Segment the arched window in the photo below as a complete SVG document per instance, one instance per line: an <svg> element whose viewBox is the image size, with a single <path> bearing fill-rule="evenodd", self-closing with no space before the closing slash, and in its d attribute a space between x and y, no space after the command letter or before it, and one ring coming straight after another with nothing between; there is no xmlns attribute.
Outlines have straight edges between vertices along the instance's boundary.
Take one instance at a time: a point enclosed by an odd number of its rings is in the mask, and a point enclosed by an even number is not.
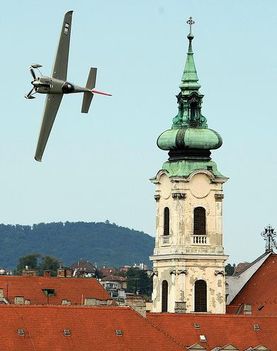
<svg viewBox="0 0 277 351"><path fill-rule="evenodd" d="M168 282L165 280L163 280L162 283L162 312L168 312Z"/></svg>
<svg viewBox="0 0 277 351"><path fill-rule="evenodd" d="M206 213L205 208L201 207L197 207L195 208L194 209L194 223L193 234L196 235L206 235Z"/></svg>
<svg viewBox="0 0 277 351"><path fill-rule="evenodd" d="M195 312L207 312L207 285L205 281L203 280L198 280L195 282L194 297L194 301L195 309L194 307Z"/></svg>
<svg viewBox="0 0 277 351"><path fill-rule="evenodd" d="M166 207L164 209L164 230L163 234L165 235L169 235L170 221L170 214L169 209L170 208Z"/></svg>

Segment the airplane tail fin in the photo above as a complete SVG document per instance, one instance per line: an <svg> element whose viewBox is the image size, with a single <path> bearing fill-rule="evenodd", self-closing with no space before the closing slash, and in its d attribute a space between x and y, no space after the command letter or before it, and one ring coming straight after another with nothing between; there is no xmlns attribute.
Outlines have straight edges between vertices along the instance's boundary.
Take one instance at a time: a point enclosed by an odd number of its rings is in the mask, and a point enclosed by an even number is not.
<svg viewBox="0 0 277 351"><path fill-rule="evenodd" d="M89 92L84 92L82 107L81 112L84 113L88 113L92 99L94 94L93 94L92 90L95 86L96 80L97 68L90 68L90 70L86 86L86 88L90 90Z"/></svg>

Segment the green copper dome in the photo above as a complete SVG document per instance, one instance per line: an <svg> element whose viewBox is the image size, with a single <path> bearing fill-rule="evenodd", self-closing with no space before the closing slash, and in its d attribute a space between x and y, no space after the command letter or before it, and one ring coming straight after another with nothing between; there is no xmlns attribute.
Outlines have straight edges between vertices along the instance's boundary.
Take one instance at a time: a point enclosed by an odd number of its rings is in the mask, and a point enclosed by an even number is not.
<svg viewBox="0 0 277 351"><path fill-rule="evenodd" d="M194 23L191 18L187 22L190 26L190 32L188 36L189 44L185 66L180 85L180 92L177 97L178 107L178 113L173 119L173 123L171 129L166 130L158 137L157 144L160 149L169 151L170 161L183 160L210 160L210 150L219 148L223 143L221 136L215 131L208 128L207 119L202 115L201 111L203 95L199 92L200 86L194 60L192 46L192 41L194 37L191 32L191 25Z"/></svg>
<svg viewBox="0 0 277 351"><path fill-rule="evenodd" d="M208 150L215 149L219 148L222 144L222 139L220 135L212 129L204 128L178 128L176 129L171 129L167 130L160 135L157 141L158 147L163 150L186 149L201 149Z"/></svg>

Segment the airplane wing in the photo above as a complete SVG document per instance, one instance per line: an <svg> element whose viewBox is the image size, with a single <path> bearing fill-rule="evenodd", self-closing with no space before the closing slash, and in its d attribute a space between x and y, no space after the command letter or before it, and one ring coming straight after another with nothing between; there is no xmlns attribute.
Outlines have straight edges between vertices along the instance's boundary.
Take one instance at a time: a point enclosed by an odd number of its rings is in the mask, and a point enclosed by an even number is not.
<svg viewBox="0 0 277 351"><path fill-rule="evenodd" d="M48 94L45 101L45 105L43 117L37 147L35 155L35 160L37 161L41 161L43 154L45 148L52 128L55 118L61 102L63 95L64 94Z"/></svg>
<svg viewBox="0 0 277 351"><path fill-rule="evenodd" d="M55 60L52 73L52 77L57 79L64 80L65 82L67 75L68 60L69 54L69 50L71 30L72 17L73 11L70 11L65 14L59 42Z"/></svg>

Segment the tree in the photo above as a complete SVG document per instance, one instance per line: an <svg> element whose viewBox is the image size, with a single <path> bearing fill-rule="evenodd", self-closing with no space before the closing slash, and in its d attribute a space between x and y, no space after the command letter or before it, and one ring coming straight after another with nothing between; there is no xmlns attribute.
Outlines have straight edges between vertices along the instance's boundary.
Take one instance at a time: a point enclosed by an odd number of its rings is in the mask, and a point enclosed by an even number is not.
<svg viewBox="0 0 277 351"><path fill-rule="evenodd" d="M43 275L45 270L50 271L51 276L56 276L57 274L57 270L59 267L61 263L57 258L49 256L43 256L40 254L29 254L31 255L24 256L20 258L19 257L19 262L16 268L15 273L19 275L21 275L23 270L25 269L29 269L36 270L38 274L39 275Z"/></svg>
<svg viewBox="0 0 277 351"><path fill-rule="evenodd" d="M150 296L152 291L152 281L149 277L146 272L138 268L133 268L133 267L128 270L126 275L127 277L127 292L138 294L140 294Z"/></svg>
<svg viewBox="0 0 277 351"><path fill-rule="evenodd" d="M19 261L19 262L16 268L16 274L22 274L22 271L25 269L32 269L37 270L38 268L38 263L40 256L40 254L31 254L20 258Z"/></svg>
<svg viewBox="0 0 277 351"><path fill-rule="evenodd" d="M39 274L42 275L45 270L50 271L51 276L55 276L57 275L57 271L61 264L61 263L57 258L49 256L43 256L39 265Z"/></svg>
<svg viewBox="0 0 277 351"><path fill-rule="evenodd" d="M232 276L235 270L236 265L235 264L231 265L229 262L225 267L225 272L227 276Z"/></svg>

